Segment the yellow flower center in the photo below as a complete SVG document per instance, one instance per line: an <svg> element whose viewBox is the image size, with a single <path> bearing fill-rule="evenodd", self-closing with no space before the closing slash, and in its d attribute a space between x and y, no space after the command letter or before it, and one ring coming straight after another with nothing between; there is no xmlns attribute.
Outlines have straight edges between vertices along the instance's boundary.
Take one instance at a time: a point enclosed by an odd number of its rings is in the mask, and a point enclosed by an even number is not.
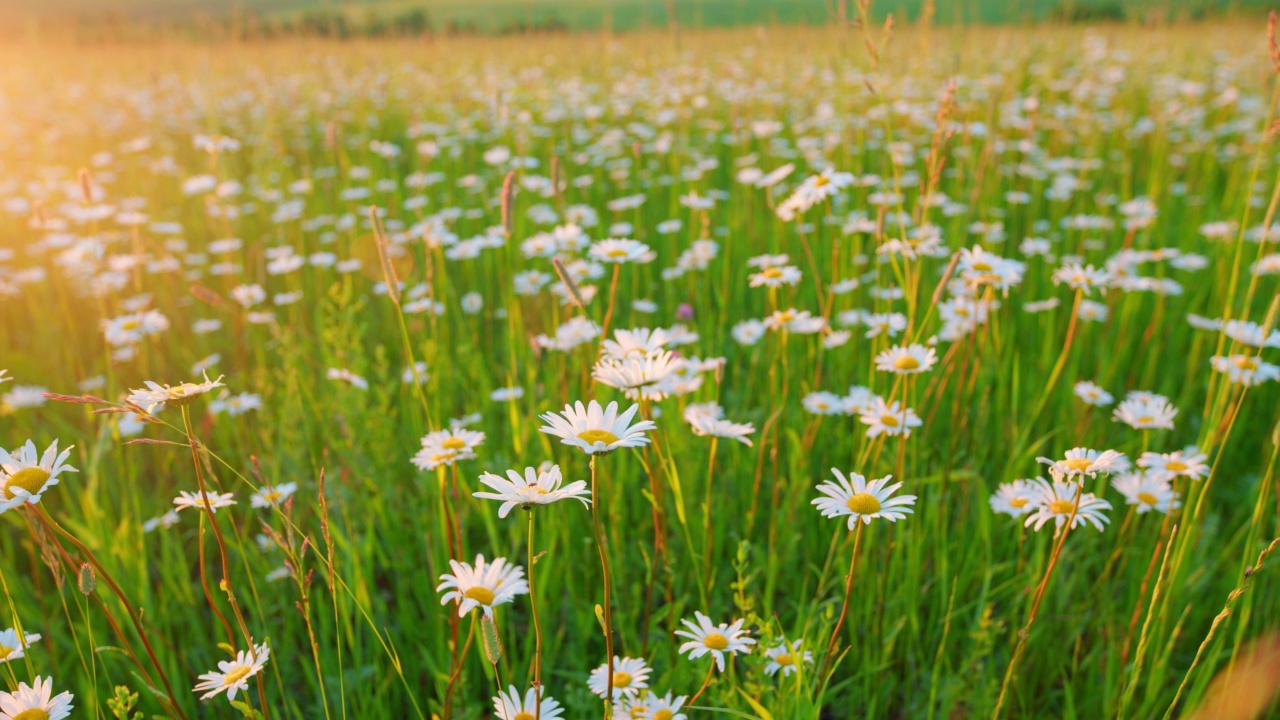
<svg viewBox="0 0 1280 720"><path fill-rule="evenodd" d="M795 660L790 654L784 653L776 657L775 661L778 665L786 667L787 666L791 666L795 664Z"/></svg>
<svg viewBox="0 0 1280 720"><path fill-rule="evenodd" d="M249 666L240 666L226 673L224 677L223 686L226 687L232 686L247 676L253 669Z"/></svg>
<svg viewBox="0 0 1280 720"><path fill-rule="evenodd" d="M16 495L13 488L21 488L33 495L38 493L44 486L50 475L46 470L38 467L22 469L10 476L4 488L4 494L7 499L13 499Z"/></svg>
<svg viewBox="0 0 1280 720"><path fill-rule="evenodd" d="M1049 505L1050 511L1055 514L1070 514L1074 508L1074 502L1070 500L1059 499L1052 501Z"/></svg>
<svg viewBox="0 0 1280 720"><path fill-rule="evenodd" d="M704 645L708 648L712 650L722 651L728 648L729 642L726 636L718 632L713 632L706 635L704 639Z"/></svg>
<svg viewBox="0 0 1280 720"><path fill-rule="evenodd" d="M814 178L813 186L816 188L822 187L828 184L831 181L825 176L819 175Z"/></svg>
<svg viewBox="0 0 1280 720"><path fill-rule="evenodd" d="M1166 463L1166 470L1176 473L1187 471L1188 466L1180 461L1174 460Z"/></svg>
<svg viewBox="0 0 1280 720"><path fill-rule="evenodd" d="M129 331L134 330L141 326L141 324L139 321L131 319L132 320L127 320L121 323L121 329Z"/></svg>
<svg viewBox="0 0 1280 720"><path fill-rule="evenodd" d="M617 248L610 250L606 253L608 257L617 258L626 257L628 254L627 250L620 248Z"/></svg>
<svg viewBox="0 0 1280 720"><path fill-rule="evenodd" d="M273 504L277 504L283 495L278 491L274 490L263 492L264 499Z"/></svg>
<svg viewBox="0 0 1280 720"><path fill-rule="evenodd" d="M459 437L452 436L442 442L441 446L445 449L454 451L463 449L467 447L467 442Z"/></svg>
<svg viewBox="0 0 1280 720"><path fill-rule="evenodd" d="M629 673L618 671L614 673L614 680L613 684L615 688L625 688L630 686L632 682L632 677Z"/></svg>
<svg viewBox="0 0 1280 720"><path fill-rule="evenodd" d="M1138 499L1143 503L1149 505L1156 505L1158 501L1156 497L1149 493L1143 492L1138 494Z"/></svg>
<svg viewBox="0 0 1280 720"><path fill-rule="evenodd" d="M47 720L50 716L44 709L38 708L33 708L22 711L13 717L13 720Z"/></svg>
<svg viewBox="0 0 1280 720"><path fill-rule="evenodd" d="M531 713L522 711L514 716L513 720L535 720L535 715Z"/></svg>
<svg viewBox="0 0 1280 720"><path fill-rule="evenodd" d="M1021 497L1016 497L1009 500L1009 505L1014 508L1019 509L1025 507L1028 503L1028 499Z"/></svg>
<svg viewBox="0 0 1280 720"><path fill-rule="evenodd" d="M616 442L620 439L611 432L600 429L590 429L578 434L578 438L592 445L602 442L608 445Z"/></svg>
<svg viewBox="0 0 1280 720"><path fill-rule="evenodd" d="M672 720L673 714L671 710L665 709L659 709L653 716L653 720Z"/></svg>
<svg viewBox="0 0 1280 720"><path fill-rule="evenodd" d="M1234 359L1234 363L1239 369L1253 371L1258 369L1257 362L1252 358L1245 356L1241 356Z"/></svg>
<svg viewBox="0 0 1280 720"><path fill-rule="evenodd" d="M463 594L466 598L474 600L482 605L487 606L491 605L495 598L495 593L491 590L482 586L476 586L465 590Z"/></svg>
<svg viewBox="0 0 1280 720"><path fill-rule="evenodd" d="M1070 470L1077 472L1084 472L1093 462L1086 458L1067 459L1063 464Z"/></svg>
<svg viewBox="0 0 1280 720"><path fill-rule="evenodd" d="M901 355L893 363L893 367L900 370L913 370L920 367L919 361L910 355Z"/></svg>
<svg viewBox="0 0 1280 720"><path fill-rule="evenodd" d="M7 659L15 650L15 648L11 648L7 646L0 645L0 660Z"/></svg>
<svg viewBox="0 0 1280 720"><path fill-rule="evenodd" d="M761 275L770 279L776 279L782 277L783 273L781 269L774 267L769 267L762 271Z"/></svg>
<svg viewBox="0 0 1280 720"><path fill-rule="evenodd" d="M954 311L957 316L967 317L971 314L968 309L964 307L957 307Z"/></svg>
<svg viewBox="0 0 1280 720"><path fill-rule="evenodd" d="M869 493L858 493L851 496L847 502L847 507L854 513L862 515L869 515L878 512L881 508L881 503L875 496Z"/></svg>
<svg viewBox="0 0 1280 720"><path fill-rule="evenodd" d="M983 261L978 261L972 265L972 269L982 272L990 273L993 269L991 265Z"/></svg>
<svg viewBox="0 0 1280 720"><path fill-rule="evenodd" d="M1137 424L1148 424L1153 422L1154 418L1150 416L1142 416L1137 419Z"/></svg>
<svg viewBox="0 0 1280 720"><path fill-rule="evenodd" d="M899 424L899 420L895 416L889 415L883 415L881 419L882 424L888 427L897 427Z"/></svg>

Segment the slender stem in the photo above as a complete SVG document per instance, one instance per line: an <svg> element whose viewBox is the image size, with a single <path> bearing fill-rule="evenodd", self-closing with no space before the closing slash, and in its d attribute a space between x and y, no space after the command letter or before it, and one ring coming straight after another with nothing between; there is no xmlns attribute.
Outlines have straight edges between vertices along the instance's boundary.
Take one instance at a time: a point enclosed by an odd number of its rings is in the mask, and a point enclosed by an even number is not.
<svg viewBox="0 0 1280 720"><path fill-rule="evenodd" d="M707 675L702 685L696 693L692 697L686 706L691 708L705 691L709 685L716 665L716 664L713 658L710 663Z"/></svg>
<svg viewBox="0 0 1280 720"><path fill-rule="evenodd" d="M840 615L830 637L824 657L822 669L819 675L819 698L826 682L828 673L834 659L834 654L838 644L839 636L847 616L856 566L861 536L865 523L859 518L855 527L855 535L853 551L851 557L849 570L846 580L844 598Z"/></svg>
<svg viewBox="0 0 1280 720"><path fill-rule="evenodd" d="M611 589L606 538L601 528L599 516L599 508L603 502L597 483L596 454L592 454L590 459L592 504L591 504L593 528L601 562L604 588L603 610L607 663L607 689L604 700L605 720L610 720L614 685L613 643L611 609Z"/></svg>
<svg viewBox="0 0 1280 720"><path fill-rule="evenodd" d="M704 528L706 537L704 546L705 550L704 566L705 584L709 593L712 580L712 560L714 539L712 506L713 498L712 492L713 488L714 470L718 439L717 435L711 437L710 456L708 464L706 491L706 501L704 513Z"/></svg>
<svg viewBox="0 0 1280 720"><path fill-rule="evenodd" d="M619 280L620 264L614 263L609 293L609 301L602 325L601 340L608 339L608 333L615 307L616 295Z"/></svg>
<svg viewBox="0 0 1280 720"><path fill-rule="evenodd" d="M535 634L535 651L533 669L536 709L535 720L541 720L541 672L542 638L538 613L534 580L534 564L535 560L534 545L534 510L527 510L528 518L528 543L527 556L529 595Z"/></svg>

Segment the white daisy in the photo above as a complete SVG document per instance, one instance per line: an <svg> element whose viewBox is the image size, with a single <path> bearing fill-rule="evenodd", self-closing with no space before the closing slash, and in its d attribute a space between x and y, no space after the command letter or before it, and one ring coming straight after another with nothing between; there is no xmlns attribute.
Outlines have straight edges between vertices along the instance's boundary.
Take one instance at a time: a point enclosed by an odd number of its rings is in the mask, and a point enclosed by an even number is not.
<svg viewBox="0 0 1280 720"><path fill-rule="evenodd" d="M1107 406L1114 402L1114 397L1108 392L1100 386L1090 381L1079 381L1073 386L1073 391L1076 396L1087 405L1096 406Z"/></svg>
<svg viewBox="0 0 1280 720"><path fill-rule="evenodd" d="M713 625L706 615L695 611L695 622L683 618L682 623L688 629L678 630L674 634L690 639L679 647L680 654L688 653L689 660L694 660L708 653L712 655L720 671L724 671L726 654L750 653L750 646L757 642L748 636L742 628L744 620L740 619L730 624Z"/></svg>
<svg viewBox="0 0 1280 720"><path fill-rule="evenodd" d="M220 508L236 504L233 493L204 493L196 492L180 491L179 497L174 499L173 503L178 511L189 508L207 508L215 512Z"/></svg>
<svg viewBox="0 0 1280 720"><path fill-rule="evenodd" d="M786 285L795 285L801 281L802 273L798 268L788 265L782 266L770 266L763 269L758 273L749 276L749 286L753 288L758 287L767 287L774 288Z"/></svg>
<svg viewBox="0 0 1280 720"><path fill-rule="evenodd" d="M221 382L222 376L211 382L205 374L203 382L195 383L182 383L176 386L160 385L151 381L145 381L146 390L131 390L128 399L130 403L141 407L149 413L157 406L169 405L182 406L188 405L198 397L216 388L225 386Z"/></svg>
<svg viewBox="0 0 1280 720"><path fill-rule="evenodd" d="M79 472L76 468L64 464L74 446L69 447L59 453L56 439L41 456L32 440L28 440L26 444L11 454L0 448L0 514L24 503L33 504L39 503L44 492L59 483L59 475L65 472Z"/></svg>
<svg viewBox="0 0 1280 720"><path fill-rule="evenodd" d="M580 480L561 487L562 475L559 465L553 465L547 470L541 473L538 468L526 467L523 475L513 469L507 471L507 478L487 472L480 476L481 482L497 492L474 492L473 497L502 501L498 514L500 518L505 518L514 507L519 506L527 510L536 505L548 504L567 498L579 499L585 506L590 504L590 494L585 481Z"/></svg>
<svg viewBox="0 0 1280 720"><path fill-rule="evenodd" d="M801 651L802 640L789 644L783 637L778 644L765 650L764 654L767 659L765 674L772 676L781 671L784 677L788 676L798 670L800 665L813 665L812 651Z"/></svg>
<svg viewBox="0 0 1280 720"><path fill-rule="evenodd" d="M651 671L643 659L627 658L619 658L615 656L613 660L613 688L614 698L634 697L642 690L648 688L647 679ZM595 694L604 698L608 688L608 663L599 666L591 672L588 681L588 687Z"/></svg>
<svg viewBox="0 0 1280 720"><path fill-rule="evenodd" d="M644 243L631 239L623 239L607 238L594 243L588 250L587 255L592 259L602 263L618 264L632 262L647 262L653 259L653 251Z"/></svg>
<svg viewBox="0 0 1280 720"><path fill-rule="evenodd" d="M897 346L889 348L877 355L874 360L876 366L878 370L905 375L922 373L931 369L937 362L936 350L916 343L906 346Z"/></svg>
<svg viewBox="0 0 1280 720"><path fill-rule="evenodd" d="M468 430L456 425L449 430L442 430L429 433L421 439L421 449L411 458L411 462L421 470L431 471L440 466L450 466L461 460L473 459L477 456L473 450L485 441L486 435L482 432Z"/></svg>
<svg viewBox="0 0 1280 720"><path fill-rule="evenodd" d="M1193 446L1181 451L1166 453L1144 452L1137 462L1138 466L1147 469L1147 474L1152 477L1171 481L1174 477L1188 477L1194 480L1202 479L1209 471L1206 455Z"/></svg>
<svg viewBox="0 0 1280 720"><path fill-rule="evenodd" d="M1114 478L1110 484L1125 497L1126 504L1136 506L1137 514L1143 514L1153 510L1166 514L1171 510L1181 506L1169 480L1140 473L1125 473Z"/></svg>
<svg viewBox="0 0 1280 720"><path fill-rule="evenodd" d="M41 639L42 635L34 633L24 633L21 640L13 627L0 632L0 664L23 658L25 654L25 649Z"/></svg>
<svg viewBox="0 0 1280 720"><path fill-rule="evenodd" d="M53 685L52 677L44 678L37 676L31 686L21 682L15 692L0 692L0 720L62 720L69 716L73 707L71 703L74 698L70 692L63 692L56 696L51 697Z"/></svg>
<svg viewBox="0 0 1280 720"><path fill-rule="evenodd" d="M1280 366L1263 361L1260 357L1241 354L1226 356L1215 356L1210 359L1211 366L1215 371L1225 374L1230 382L1247 386L1254 386L1270 380L1277 380L1280 376Z"/></svg>
<svg viewBox="0 0 1280 720"><path fill-rule="evenodd" d="M1101 531L1109 520L1104 511L1112 509L1110 503L1104 499L1098 498L1092 493L1080 493L1078 508L1075 502L1076 494L1079 488L1076 483L1064 481L1055 473L1052 484L1038 477L1029 482L1036 488L1031 503L1033 510L1025 520L1025 525L1039 531L1048 521L1053 520L1056 527L1061 527L1075 513L1071 528L1075 528L1082 522L1088 522Z"/></svg>
<svg viewBox="0 0 1280 720"><path fill-rule="evenodd" d="M651 420L644 420L631 424L632 420L639 410L639 405L633 405L623 413L618 414L616 402L611 402L603 410L597 401L591 400L587 407L579 401L572 406L566 405L562 412L541 414L540 418L549 425L542 426L539 431L561 437L562 443L578 448L587 454L606 454L620 448L639 447L651 441L644 433L657 428Z"/></svg>
<svg viewBox="0 0 1280 720"><path fill-rule="evenodd" d="M915 495L891 496L902 486L901 482L888 485L893 476L888 476L868 482L861 474L852 471L849 478L836 468L831 468L837 482L825 481L817 486L817 490L826 497L816 498L810 502L818 507L824 517L835 517L848 516L848 529L853 530L859 520L868 525L874 518L883 518L894 522L913 512L912 507L916 499Z"/></svg>
<svg viewBox="0 0 1280 720"><path fill-rule="evenodd" d="M437 591L448 590L441 598L442 605L456 599L458 603L458 613L461 618L473 609L479 608L492 618L494 607L513 601L517 595L528 593L528 584L524 577L524 569L517 565L509 564L505 558L496 558L491 562L486 562L483 556L478 554L474 565L450 559L451 573L442 574Z"/></svg>
<svg viewBox="0 0 1280 720"><path fill-rule="evenodd" d="M276 485L264 485L250 497L251 506L255 508L266 508L280 505L298 490L297 483L287 482Z"/></svg>
<svg viewBox="0 0 1280 720"><path fill-rule="evenodd" d="M1035 487L1028 480L1018 479L1010 483L1002 483L997 490L989 499L989 504L994 512L1007 514L1014 518L1018 518L1032 511L1030 501Z"/></svg>
<svg viewBox="0 0 1280 720"><path fill-rule="evenodd" d="M557 720L562 717L562 709L559 703L544 693L539 702L538 693L534 688L530 688L522 698L515 686L510 686L505 693L501 692L493 700L497 720L535 720L540 713L542 720Z"/></svg>
<svg viewBox="0 0 1280 720"><path fill-rule="evenodd" d="M901 408L898 400L888 405L883 398L876 397L863 410L860 416L860 422L869 426L865 435L869 438L873 438L883 434L894 436L902 435L908 437L911 433L911 428L920 426L922 421L911 408Z"/></svg>
<svg viewBox="0 0 1280 720"><path fill-rule="evenodd" d="M1124 471L1129 465L1123 454L1113 450L1107 450L1102 452L1082 447L1076 447L1066 452L1064 460L1055 460L1045 457L1038 457L1036 461L1048 465L1068 478L1086 475L1094 477L1100 472L1106 474Z"/></svg>
<svg viewBox="0 0 1280 720"><path fill-rule="evenodd" d="M255 645L249 650L238 652L233 661L218 661L218 671L205 673L199 676L200 683L193 687L194 692L208 691L199 698L204 701L225 691L228 701L233 701L240 691L247 691L249 679L261 672L268 661L270 654L270 648L265 644Z"/></svg>
<svg viewBox="0 0 1280 720"><path fill-rule="evenodd" d="M1113 411L1114 421L1122 422L1136 429L1173 429L1174 425L1173 421L1178 412L1163 396L1156 395L1148 396L1131 394Z"/></svg>

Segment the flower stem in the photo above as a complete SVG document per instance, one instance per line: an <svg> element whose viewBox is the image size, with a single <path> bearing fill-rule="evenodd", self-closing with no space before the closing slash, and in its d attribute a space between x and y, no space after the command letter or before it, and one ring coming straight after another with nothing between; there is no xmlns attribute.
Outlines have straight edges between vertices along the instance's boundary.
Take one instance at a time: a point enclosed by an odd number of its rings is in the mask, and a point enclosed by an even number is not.
<svg viewBox="0 0 1280 720"><path fill-rule="evenodd" d="M599 492L597 482L596 455L592 454L590 459L592 504L591 504L593 528L601 562L604 588L603 613L607 662L607 689L604 700L605 720L610 720L612 712L612 702L614 683L613 643L611 609L611 589L606 538L601 528L599 516L599 508L603 501Z"/></svg>
<svg viewBox="0 0 1280 720"><path fill-rule="evenodd" d="M528 512L528 546L527 553L529 596L535 633L535 651L533 669L536 708L535 715L536 720L541 720L541 672L542 638L538 613L534 580L534 512L531 508Z"/></svg>
<svg viewBox="0 0 1280 720"><path fill-rule="evenodd" d="M839 636L847 616L856 566L861 536L865 523L859 518L855 527L855 535L853 551L851 557L849 571L846 580L844 598L840 615L831 635L825 654L822 669L819 675L819 697L820 697L833 661L835 651L839 641Z"/></svg>
<svg viewBox="0 0 1280 720"><path fill-rule="evenodd" d="M711 437L710 456L708 464L706 494L706 501L704 513L704 527L706 538L704 546L705 550L704 566L705 584L709 594L712 581L712 560L714 539L712 509L713 495L712 497L714 471L718 439L717 435Z"/></svg>

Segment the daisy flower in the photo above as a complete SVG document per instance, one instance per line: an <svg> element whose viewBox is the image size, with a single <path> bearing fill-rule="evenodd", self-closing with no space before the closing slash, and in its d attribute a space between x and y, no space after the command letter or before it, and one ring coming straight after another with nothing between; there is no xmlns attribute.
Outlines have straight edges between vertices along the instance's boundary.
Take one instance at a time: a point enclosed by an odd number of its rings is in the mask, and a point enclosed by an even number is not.
<svg viewBox="0 0 1280 720"><path fill-rule="evenodd" d="M265 644L255 645L249 650L238 652L233 661L218 661L218 671L209 672L199 676L200 683L193 687L194 692L208 691L199 698L204 701L225 691L228 701L233 701L240 691L247 691L249 679L261 672L269 660L270 648Z"/></svg>
<svg viewBox="0 0 1280 720"><path fill-rule="evenodd" d="M560 703L543 693L539 702L537 691L533 688L528 689L522 699L516 687L510 686L505 693L501 692L493 700L497 720L534 720L540 715L543 720L557 720L563 717Z"/></svg>
<svg viewBox="0 0 1280 720"><path fill-rule="evenodd" d="M911 507L917 498L913 495L891 496L902 486L901 482L888 485L893 476L888 476L868 482L861 474L851 471L849 479L835 467L831 472L836 476L837 482L825 481L817 486L817 490L826 497L816 498L810 502L818 508L824 517L834 517L849 516L847 528L853 531L859 520L868 525L874 518L883 518L894 522L914 512Z"/></svg>
<svg viewBox="0 0 1280 720"><path fill-rule="evenodd" d="M180 491L179 497L175 498L173 503L178 511L189 508L207 508L215 513L217 509L237 504L233 493L204 493L202 498L201 493L197 492Z"/></svg>
<svg viewBox="0 0 1280 720"><path fill-rule="evenodd" d="M528 585L524 577L524 570L520 566L509 564L505 558L496 558L491 562L486 562L483 556L477 554L474 567L468 563L449 560L453 574L442 574L437 591L448 590L442 597L441 604L446 604L451 600L458 600L458 613L461 618L473 609L480 608L486 615L493 617L493 607L513 601L516 596L528 593Z"/></svg>
<svg viewBox="0 0 1280 720"><path fill-rule="evenodd" d="M1082 266L1078 263L1068 263L1057 269L1053 274L1052 279L1055 285L1066 283L1071 289L1081 290L1087 295L1095 288L1103 288L1110 280L1110 274L1104 270L1095 269L1093 265Z"/></svg>
<svg viewBox="0 0 1280 720"><path fill-rule="evenodd" d="M1247 386L1254 386L1270 380L1277 380L1280 376L1280 367L1264 361L1259 357L1240 354L1226 356L1213 356L1210 361L1211 366L1215 371L1225 374L1230 382Z"/></svg>
<svg viewBox="0 0 1280 720"><path fill-rule="evenodd" d="M765 668L765 674L772 676L781 671L784 677L796 672L801 664L808 665L813 664L812 651L801 651L801 641L789 644L782 638L778 645L766 649L764 653L767 660Z"/></svg>
<svg viewBox="0 0 1280 720"><path fill-rule="evenodd" d="M34 633L24 633L21 639L15 629L9 628L0 633L0 664L23 658L25 654L25 649L41 639L42 635Z"/></svg>
<svg viewBox="0 0 1280 720"><path fill-rule="evenodd" d="M255 493L251 497L251 506L255 508L266 508L280 505L296 492L298 485L292 481L275 485L264 485Z"/></svg>
<svg viewBox="0 0 1280 720"><path fill-rule="evenodd" d="M695 435L728 438L738 441L750 447L753 443L749 436L756 431L752 423L737 423L718 417L714 417L706 413L691 413L687 411L694 406L690 406L690 408L686 408L685 418L690 424Z"/></svg>
<svg viewBox="0 0 1280 720"><path fill-rule="evenodd" d="M51 697L53 685L53 677L43 678L37 676L31 686L21 682L15 692L0 692L0 720L62 720L71 714L73 695L65 691L56 696Z"/></svg>
<svg viewBox="0 0 1280 720"><path fill-rule="evenodd" d="M74 446L69 447L59 453L56 439L41 456L32 440L28 440L26 444L11 454L0 448L0 513L25 503L34 504L39 503L44 492L58 484L60 475L65 472L79 472L76 468L64 464Z"/></svg>
<svg viewBox="0 0 1280 720"><path fill-rule="evenodd" d="M808 394L802 400L802 404L807 413L818 415L834 415L843 413L845 406L844 400L840 396L828 391L816 391Z"/></svg>
<svg viewBox="0 0 1280 720"><path fill-rule="evenodd" d="M626 720L687 720L687 715L680 712L688 696L673 696L673 692L669 691L663 696L650 694L627 703L626 708L629 714L625 716Z"/></svg>
<svg viewBox="0 0 1280 720"><path fill-rule="evenodd" d="M540 472L537 468L526 467L523 476L514 469L507 471L507 478L487 472L480 476L480 482L497 492L474 492L473 497L502 501L498 514L500 518L505 518L514 507L519 506L528 511L535 505L549 504L567 498L579 499L585 506L590 504L590 494L585 481L579 480L561 488L562 476L559 465L552 465L548 471Z"/></svg>
<svg viewBox="0 0 1280 720"><path fill-rule="evenodd" d="M1179 411L1162 396L1156 395L1138 395L1130 394L1113 412L1113 420L1122 422L1135 429L1173 429L1174 425L1173 420Z"/></svg>
<svg viewBox="0 0 1280 720"><path fill-rule="evenodd" d="M1136 513L1143 514L1155 510L1166 514L1181 505L1168 479L1155 477L1142 473L1125 473L1114 478L1111 483L1114 488L1124 496L1127 505L1136 506Z"/></svg>
<svg viewBox="0 0 1280 720"><path fill-rule="evenodd" d="M609 357L602 357L596 364L593 370L593 377L600 383L623 391L628 398L634 400L643 399L661 402L667 395L662 382L680 365L672 352L664 351L650 354L630 354L620 359Z"/></svg>
<svg viewBox="0 0 1280 720"><path fill-rule="evenodd" d="M636 354L643 355L654 355L663 352L667 343L671 340L670 334L662 328L651 329L647 328L619 329L614 331L614 338L603 340L602 347L604 356L620 360Z"/></svg>
<svg viewBox="0 0 1280 720"><path fill-rule="evenodd" d="M708 617L700 612L695 611L695 622L683 618L682 623L688 629L678 630L674 634L690 639L679 647L680 654L688 653L689 660L694 660L708 653L712 655L720 671L725 671L725 654L750 653L750 648L756 641L748 636L742 628L744 620L740 619L730 624L713 625Z"/></svg>
<svg viewBox="0 0 1280 720"><path fill-rule="evenodd" d="M1090 381L1079 381L1074 385L1073 390L1074 394L1087 405L1103 407L1114 403L1114 397L1108 392L1100 386Z"/></svg>
<svg viewBox="0 0 1280 720"><path fill-rule="evenodd" d="M485 441L486 435L482 432L467 430L461 427L451 427L451 429L430 432L421 439L421 449L411 458L411 462L421 470L429 471L441 466L449 466L461 460L473 459L477 456L473 450Z"/></svg>
<svg viewBox="0 0 1280 720"><path fill-rule="evenodd" d="M0 384L13 380L12 376L7 376L7 369L0 369Z"/></svg>
<svg viewBox="0 0 1280 720"><path fill-rule="evenodd" d="M599 262L618 264L632 262L646 262L653 259L653 253L649 246L641 242L631 239L618 239L611 238L598 241L589 248L587 253L588 257Z"/></svg>
<svg viewBox="0 0 1280 720"><path fill-rule="evenodd" d="M1192 446L1181 451L1166 453L1144 452L1137 462L1139 467L1146 468L1149 476L1170 481L1177 477L1188 477L1194 480L1202 479L1208 472L1207 455Z"/></svg>
<svg viewBox="0 0 1280 720"><path fill-rule="evenodd" d="M613 660L613 690L615 698L634 697L642 690L648 687L647 678L651 671L643 659L619 658L615 656ZM598 667L591 672L588 681L588 686L593 693L601 697L606 696L608 679L608 663Z"/></svg>
<svg viewBox="0 0 1280 720"><path fill-rule="evenodd" d="M785 285L796 285L801 280L802 274L798 268L790 265L766 267L758 273L749 276L749 286L753 288L758 287L776 288Z"/></svg>
<svg viewBox="0 0 1280 720"><path fill-rule="evenodd" d="M619 415L616 402L611 402L603 410L597 401L593 400L586 407L579 401L572 406L566 405L563 411L558 413L545 413L539 417L548 424L541 427L539 431L561 437L562 443L578 448L587 454L606 454L620 448L639 447L651 442L644 433L657 428L651 420L642 420L632 425L632 420L639 410L639 405L634 405Z"/></svg>
<svg viewBox="0 0 1280 720"><path fill-rule="evenodd" d="M146 390L131 390L128 399L130 403L141 407L149 413L156 407L166 405L183 406L188 405L198 397L218 387L224 387L220 375L217 380L210 381L205 374L203 382L195 383L182 383L176 386L160 385L151 381L145 381Z"/></svg>
<svg viewBox="0 0 1280 720"><path fill-rule="evenodd" d="M1065 481L1054 475L1052 484L1040 478L1029 481L1034 487L1034 494L1031 504L1033 511L1028 516L1025 522L1026 527L1033 527L1037 532L1052 519L1057 527L1063 526L1075 511L1075 517L1071 525L1072 530L1083 522L1090 523L1101 532L1109 521L1104 511L1112 509L1110 503L1104 499L1098 498L1092 493L1080 493L1078 508L1075 501L1079 487L1076 483Z"/></svg>
<svg viewBox="0 0 1280 720"><path fill-rule="evenodd" d="M916 343L906 346L898 346L889 348L876 356L874 361L877 369L903 375L923 373L931 369L937 362L936 350Z"/></svg>
<svg viewBox="0 0 1280 720"><path fill-rule="evenodd" d="M1063 460L1055 460L1045 457L1038 457L1036 461L1050 466L1054 470L1069 478L1087 475L1095 478L1098 472L1109 474L1127 469L1128 463L1123 454L1113 450L1107 450L1102 452L1082 447L1076 447L1066 452Z"/></svg>
<svg viewBox="0 0 1280 720"><path fill-rule="evenodd" d="M873 438L883 434L890 436L902 435L906 437L910 437L910 428L921 426L922 421L911 408L901 408L898 400L888 405L883 398L875 397L863 410L860 416L860 422L869 426L865 435L869 438Z"/></svg>
<svg viewBox="0 0 1280 720"><path fill-rule="evenodd" d="M1035 487L1028 480L1018 479L1010 483L1002 483L989 499L989 504L994 512L1007 514L1014 518L1018 518L1032 511L1030 504Z"/></svg>

